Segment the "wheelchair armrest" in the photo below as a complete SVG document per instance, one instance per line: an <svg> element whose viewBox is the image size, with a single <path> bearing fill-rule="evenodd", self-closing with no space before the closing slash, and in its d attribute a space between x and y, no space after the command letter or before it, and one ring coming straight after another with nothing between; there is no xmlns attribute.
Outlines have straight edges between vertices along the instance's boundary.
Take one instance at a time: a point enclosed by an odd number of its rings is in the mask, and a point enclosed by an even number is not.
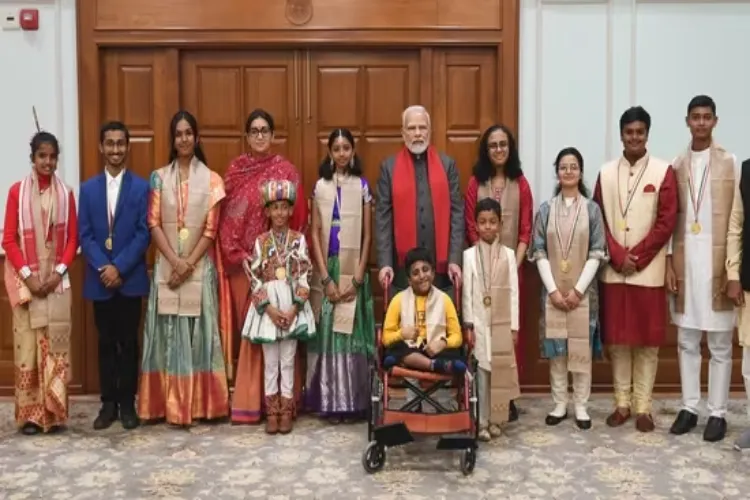
<svg viewBox="0 0 750 500"><path fill-rule="evenodd" d="M473 350L475 342L475 338L474 329L472 325L468 325L463 328L463 341L466 346Z"/></svg>
<svg viewBox="0 0 750 500"><path fill-rule="evenodd" d="M473 325L468 325L463 327L462 331L463 335L463 342L466 351L467 359L470 359L474 349L475 345L475 334L474 330Z"/></svg>
<svg viewBox="0 0 750 500"><path fill-rule="evenodd" d="M374 354L376 366L379 372L382 368L382 363L383 359L384 348L382 344L382 331L383 333L382 325L376 323L375 336Z"/></svg>

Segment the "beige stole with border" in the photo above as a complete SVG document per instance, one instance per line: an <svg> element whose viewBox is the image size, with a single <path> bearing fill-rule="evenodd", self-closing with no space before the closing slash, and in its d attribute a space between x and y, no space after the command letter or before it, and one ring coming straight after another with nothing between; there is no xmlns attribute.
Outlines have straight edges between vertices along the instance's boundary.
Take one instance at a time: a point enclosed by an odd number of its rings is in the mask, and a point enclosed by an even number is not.
<svg viewBox="0 0 750 500"><path fill-rule="evenodd" d="M490 355L491 363L490 392L490 422L501 424L508 421L510 401L520 397L520 388L511 327L511 303L510 272L515 272L515 269L511 270L507 252L499 240L490 245L480 240L475 247L475 256L483 291L483 308L486 314L489 333L485 338L489 345L487 351Z"/></svg>
<svg viewBox="0 0 750 500"><path fill-rule="evenodd" d="M433 341L439 339L447 340L447 325L444 293L433 286L426 297L425 312L425 319L426 335L424 341L428 344ZM416 296L411 287L407 287L402 293L401 300L401 308L400 315L401 327L409 326L418 327L419 322L417 319ZM419 339L414 340L405 340L406 344L412 347L421 347Z"/></svg>
<svg viewBox="0 0 750 500"><path fill-rule="evenodd" d="M486 198L492 198L500 202L502 210L502 223L501 242L515 252L518 245L518 236L520 209L520 190L518 181L505 178L505 188L501 190L500 186L502 179L497 175L488 181L478 186L477 197L477 201ZM501 193L499 198L495 195L496 191Z"/></svg>
<svg viewBox="0 0 750 500"><path fill-rule="evenodd" d="M30 324L31 329L46 328L48 338L50 354L68 356L70 349L70 338L72 330L72 294L69 286L64 286L62 293L51 292L46 298L33 297L28 305ZM53 181L50 188L40 195L38 186L32 187L32 213L34 228L36 250L39 264L38 278L42 284L55 270L56 249L58 245L64 245L65 241L57 241L56 231L51 231L52 241L48 247L46 240L46 231L50 230L45 225L45 220L55 220L56 198L54 194L55 182ZM50 374L53 369L53 363L44 369ZM70 377L69 373L57 382ZM58 387L52 390L59 391L65 389ZM54 376L47 380L58 380Z"/></svg>
<svg viewBox="0 0 750 500"><path fill-rule="evenodd" d="M551 202L547 230L547 253L555 283L563 296L575 287L588 258L589 248L589 217L587 201L583 196L578 196L578 201L566 208L563 199L559 194ZM589 325L589 293L586 291L577 308L570 312L561 311L553 306L551 300L547 296L545 310L545 338L550 339L567 339L568 363L568 371L575 373L590 373L592 360Z"/></svg>
<svg viewBox="0 0 750 500"><path fill-rule="evenodd" d="M161 169L163 185L161 195L161 227L171 247L180 258L187 258L201 239L209 209L211 172L205 164L194 158L190 167L190 176L188 182L188 197L186 206L182 208L179 168L176 162ZM202 291L204 271L204 257L199 259L191 276L175 290L170 289L168 285L173 269L168 260L163 255L158 254L160 272L157 279L158 293L158 314L194 317L200 316L202 305ZM184 210L184 223L180 227L179 218L180 210Z"/></svg>
<svg viewBox="0 0 750 500"><path fill-rule="evenodd" d="M340 273L338 282L340 292L352 282L358 268L361 255L362 229L362 183L361 178L354 176L339 177L341 192L340 204L337 195L337 183L333 180L319 180L316 186L315 199L321 223L321 232L319 236L324 262L328 260L329 243L333 221L334 206L339 203L339 265ZM357 298L356 294L353 301L335 303L333 310L333 331L338 333L353 334ZM324 292L320 277L320 270L316 270L313 274L310 302L317 320L319 322Z"/></svg>
<svg viewBox="0 0 750 500"><path fill-rule="evenodd" d="M735 188L735 166L733 156L716 143L711 145L709 164L705 167L709 169L711 195L712 255L712 311L730 311L734 309L734 303L725 295L726 279L725 263L727 250L726 241ZM687 205L693 202L690 191L689 172L692 167L690 148L686 152L675 160L674 167L679 189L679 200L677 222L674 233L672 261L677 279L677 293L675 303L675 311L681 314L685 312L685 235L686 223L693 223L694 219L687 220L693 213L693 208ZM697 204L702 177L693 177L693 188ZM695 263L701 266L708 263ZM699 210L704 208L703 204Z"/></svg>

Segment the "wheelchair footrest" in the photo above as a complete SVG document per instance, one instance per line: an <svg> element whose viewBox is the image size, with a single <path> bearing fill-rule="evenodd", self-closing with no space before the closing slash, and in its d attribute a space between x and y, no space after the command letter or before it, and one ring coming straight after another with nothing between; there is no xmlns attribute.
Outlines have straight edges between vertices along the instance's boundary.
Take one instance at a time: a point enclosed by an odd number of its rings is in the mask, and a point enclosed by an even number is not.
<svg viewBox="0 0 750 500"><path fill-rule="evenodd" d="M437 450L460 450L473 449L477 448L476 440L469 436L465 435L446 435L439 438L437 445Z"/></svg>
<svg viewBox="0 0 750 500"><path fill-rule="evenodd" d="M379 444L388 447L393 447L403 445L414 441L414 439L407 427L403 422L399 422L376 427L374 430L374 440Z"/></svg>
<svg viewBox="0 0 750 500"><path fill-rule="evenodd" d="M385 410L383 417L383 423L387 425L399 423L406 426L409 432L417 434L454 434L464 432L469 432L471 428L471 418L468 411L462 411L447 413L428 414L424 413L404 412L396 410Z"/></svg>

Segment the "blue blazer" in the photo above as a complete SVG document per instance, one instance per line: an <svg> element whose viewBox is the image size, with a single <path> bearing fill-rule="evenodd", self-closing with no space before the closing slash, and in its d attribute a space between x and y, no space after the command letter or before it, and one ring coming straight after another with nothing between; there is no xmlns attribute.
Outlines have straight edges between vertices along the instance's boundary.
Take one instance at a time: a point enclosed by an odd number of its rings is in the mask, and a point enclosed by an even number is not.
<svg viewBox="0 0 750 500"><path fill-rule="evenodd" d="M126 170L121 181L120 192L115 212L113 231L113 247L111 251L105 249L105 241L109 236L106 175L102 173L84 182L80 187L78 224L80 246L87 264L84 278L83 295L85 299L95 301L106 300L114 296L117 290L123 295L133 297L149 295L150 286L146 265L146 253L150 244L151 237L147 222L149 183L144 179ZM111 263L118 269L123 283L119 289L107 289L101 281L99 269Z"/></svg>

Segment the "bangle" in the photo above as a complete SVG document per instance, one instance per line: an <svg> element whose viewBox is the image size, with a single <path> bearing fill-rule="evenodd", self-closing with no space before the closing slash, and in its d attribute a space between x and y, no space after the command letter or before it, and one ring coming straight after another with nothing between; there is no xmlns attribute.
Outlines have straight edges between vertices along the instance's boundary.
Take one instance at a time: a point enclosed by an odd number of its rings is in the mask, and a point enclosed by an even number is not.
<svg viewBox="0 0 750 500"><path fill-rule="evenodd" d="M327 276L327 277L321 280L321 284L325 287L326 286L330 283L332 282L332 278L329 276Z"/></svg>
<svg viewBox="0 0 750 500"><path fill-rule="evenodd" d="M354 277L352 277L352 283L355 288L358 289L363 285L363 282L357 281L358 280Z"/></svg>

